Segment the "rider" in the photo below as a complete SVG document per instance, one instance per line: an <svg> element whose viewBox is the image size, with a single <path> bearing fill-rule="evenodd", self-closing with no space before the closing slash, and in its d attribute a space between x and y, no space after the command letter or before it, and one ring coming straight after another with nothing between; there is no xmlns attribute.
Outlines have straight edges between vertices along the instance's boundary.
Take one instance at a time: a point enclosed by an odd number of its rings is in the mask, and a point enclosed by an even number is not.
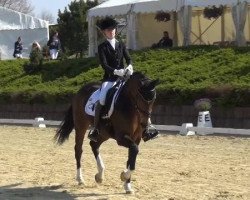
<svg viewBox="0 0 250 200"><path fill-rule="evenodd" d="M106 95L108 90L115 85L118 78L124 76L125 72L124 63L123 61L125 57L126 65L128 65L127 69L132 75L133 71L133 68L131 64L131 59L128 51L125 46L122 42L116 40L115 35L116 37L116 30L118 22L112 18L106 17L100 21L100 22L97 26L99 27L106 39L105 41L98 46L98 52L99 60L101 65L104 70L103 82L101 88L100 96L100 100L96 104L95 108L94 127L93 131L88 135L89 139L93 141L97 141L97 137L99 133L97 126L100 118L100 113L102 108L105 104Z"/></svg>
<svg viewBox="0 0 250 200"><path fill-rule="evenodd" d="M105 41L98 46L98 52L99 60L101 65L104 70L103 82L101 86L100 96L98 101L95 106L94 128L88 135L89 139L96 142L98 134L99 134L98 125L102 108L105 104L106 95L108 91L111 87L115 85L119 77L123 77L125 73L132 75L133 73L133 68L131 64L131 59L127 49L123 43L115 39L116 34L116 30L118 22L112 18L106 17L100 21L100 22L97 26L99 27L106 39ZM146 137L146 141L156 136L151 134L147 131L143 132L143 138ZM124 58L128 68L124 68Z"/></svg>

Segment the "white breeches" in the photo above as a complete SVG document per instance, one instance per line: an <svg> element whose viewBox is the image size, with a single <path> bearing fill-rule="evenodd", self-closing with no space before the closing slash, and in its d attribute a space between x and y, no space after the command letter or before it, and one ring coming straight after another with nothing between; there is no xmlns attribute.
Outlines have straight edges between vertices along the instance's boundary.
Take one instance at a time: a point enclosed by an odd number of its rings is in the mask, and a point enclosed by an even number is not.
<svg viewBox="0 0 250 200"><path fill-rule="evenodd" d="M18 53L14 55L16 56L14 57L18 58L22 58L22 54L20 53L21 54Z"/></svg>
<svg viewBox="0 0 250 200"><path fill-rule="evenodd" d="M116 84L116 81L112 82L108 81L104 82L103 82L101 87L100 98L100 103L101 105L105 105L106 95L107 95L107 91Z"/></svg>
<svg viewBox="0 0 250 200"><path fill-rule="evenodd" d="M50 53L51 59L57 59L58 55L58 50L56 49L50 49Z"/></svg>

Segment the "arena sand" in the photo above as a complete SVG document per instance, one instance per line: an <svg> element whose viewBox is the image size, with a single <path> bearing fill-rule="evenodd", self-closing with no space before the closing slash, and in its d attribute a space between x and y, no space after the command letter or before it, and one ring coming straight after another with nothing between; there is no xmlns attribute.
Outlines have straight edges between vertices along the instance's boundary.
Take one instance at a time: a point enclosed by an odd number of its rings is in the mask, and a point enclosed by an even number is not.
<svg viewBox="0 0 250 200"><path fill-rule="evenodd" d="M147 143L141 142L135 173L131 181L136 194L126 195L123 189L123 185L119 178L121 171L125 168L127 156L127 149L118 146L114 140L109 140L101 146L101 152L106 168L105 180L103 184L99 185L95 183L94 176L97 170L95 161L90 148L88 139L85 140L82 161L84 171L85 185L78 185L75 180L74 137L73 132L68 141L61 146L55 145L52 140L56 130L52 128L41 129L30 127L6 126L0 126L0 200L32 200L57 199L66 200L70 199L103 200L132 200L139 199L146 200L150 199L183 200L250 200L250 138L207 136L194 136L164 135Z"/></svg>

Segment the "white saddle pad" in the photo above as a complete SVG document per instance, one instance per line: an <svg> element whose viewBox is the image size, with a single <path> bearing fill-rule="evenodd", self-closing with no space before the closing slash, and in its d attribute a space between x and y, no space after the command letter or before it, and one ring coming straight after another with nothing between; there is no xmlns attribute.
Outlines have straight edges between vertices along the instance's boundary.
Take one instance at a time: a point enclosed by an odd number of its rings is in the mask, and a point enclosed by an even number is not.
<svg viewBox="0 0 250 200"><path fill-rule="evenodd" d="M98 89L93 93L92 94L88 100L85 106L85 112L89 115L94 116L95 114L95 103L99 100L100 90L101 89Z"/></svg>
<svg viewBox="0 0 250 200"><path fill-rule="evenodd" d="M99 99L100 93L100 89L97 89L90 97L87 102L85 106L85 112L89 115L94 116L95 114L95 104ZM115 93L112 100L111 106L107 115L106 115L101 118L109 118L112 114L114 109L114 105L118 96L123 85L122 83L119 87L119 88Z"/></svg>

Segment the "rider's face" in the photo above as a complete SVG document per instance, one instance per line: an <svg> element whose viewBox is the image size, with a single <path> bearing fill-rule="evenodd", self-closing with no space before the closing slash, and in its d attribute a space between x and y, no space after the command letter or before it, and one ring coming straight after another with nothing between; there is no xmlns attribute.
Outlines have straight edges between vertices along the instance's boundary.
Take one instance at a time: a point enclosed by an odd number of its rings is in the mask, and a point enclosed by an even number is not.
<svg viewBox="0 0 250 200"><path fill-rule="evenodd" d="M107 39L111 39L115 38L116 30L117 29L105 29L103 32L105 36Z"/></svg>

